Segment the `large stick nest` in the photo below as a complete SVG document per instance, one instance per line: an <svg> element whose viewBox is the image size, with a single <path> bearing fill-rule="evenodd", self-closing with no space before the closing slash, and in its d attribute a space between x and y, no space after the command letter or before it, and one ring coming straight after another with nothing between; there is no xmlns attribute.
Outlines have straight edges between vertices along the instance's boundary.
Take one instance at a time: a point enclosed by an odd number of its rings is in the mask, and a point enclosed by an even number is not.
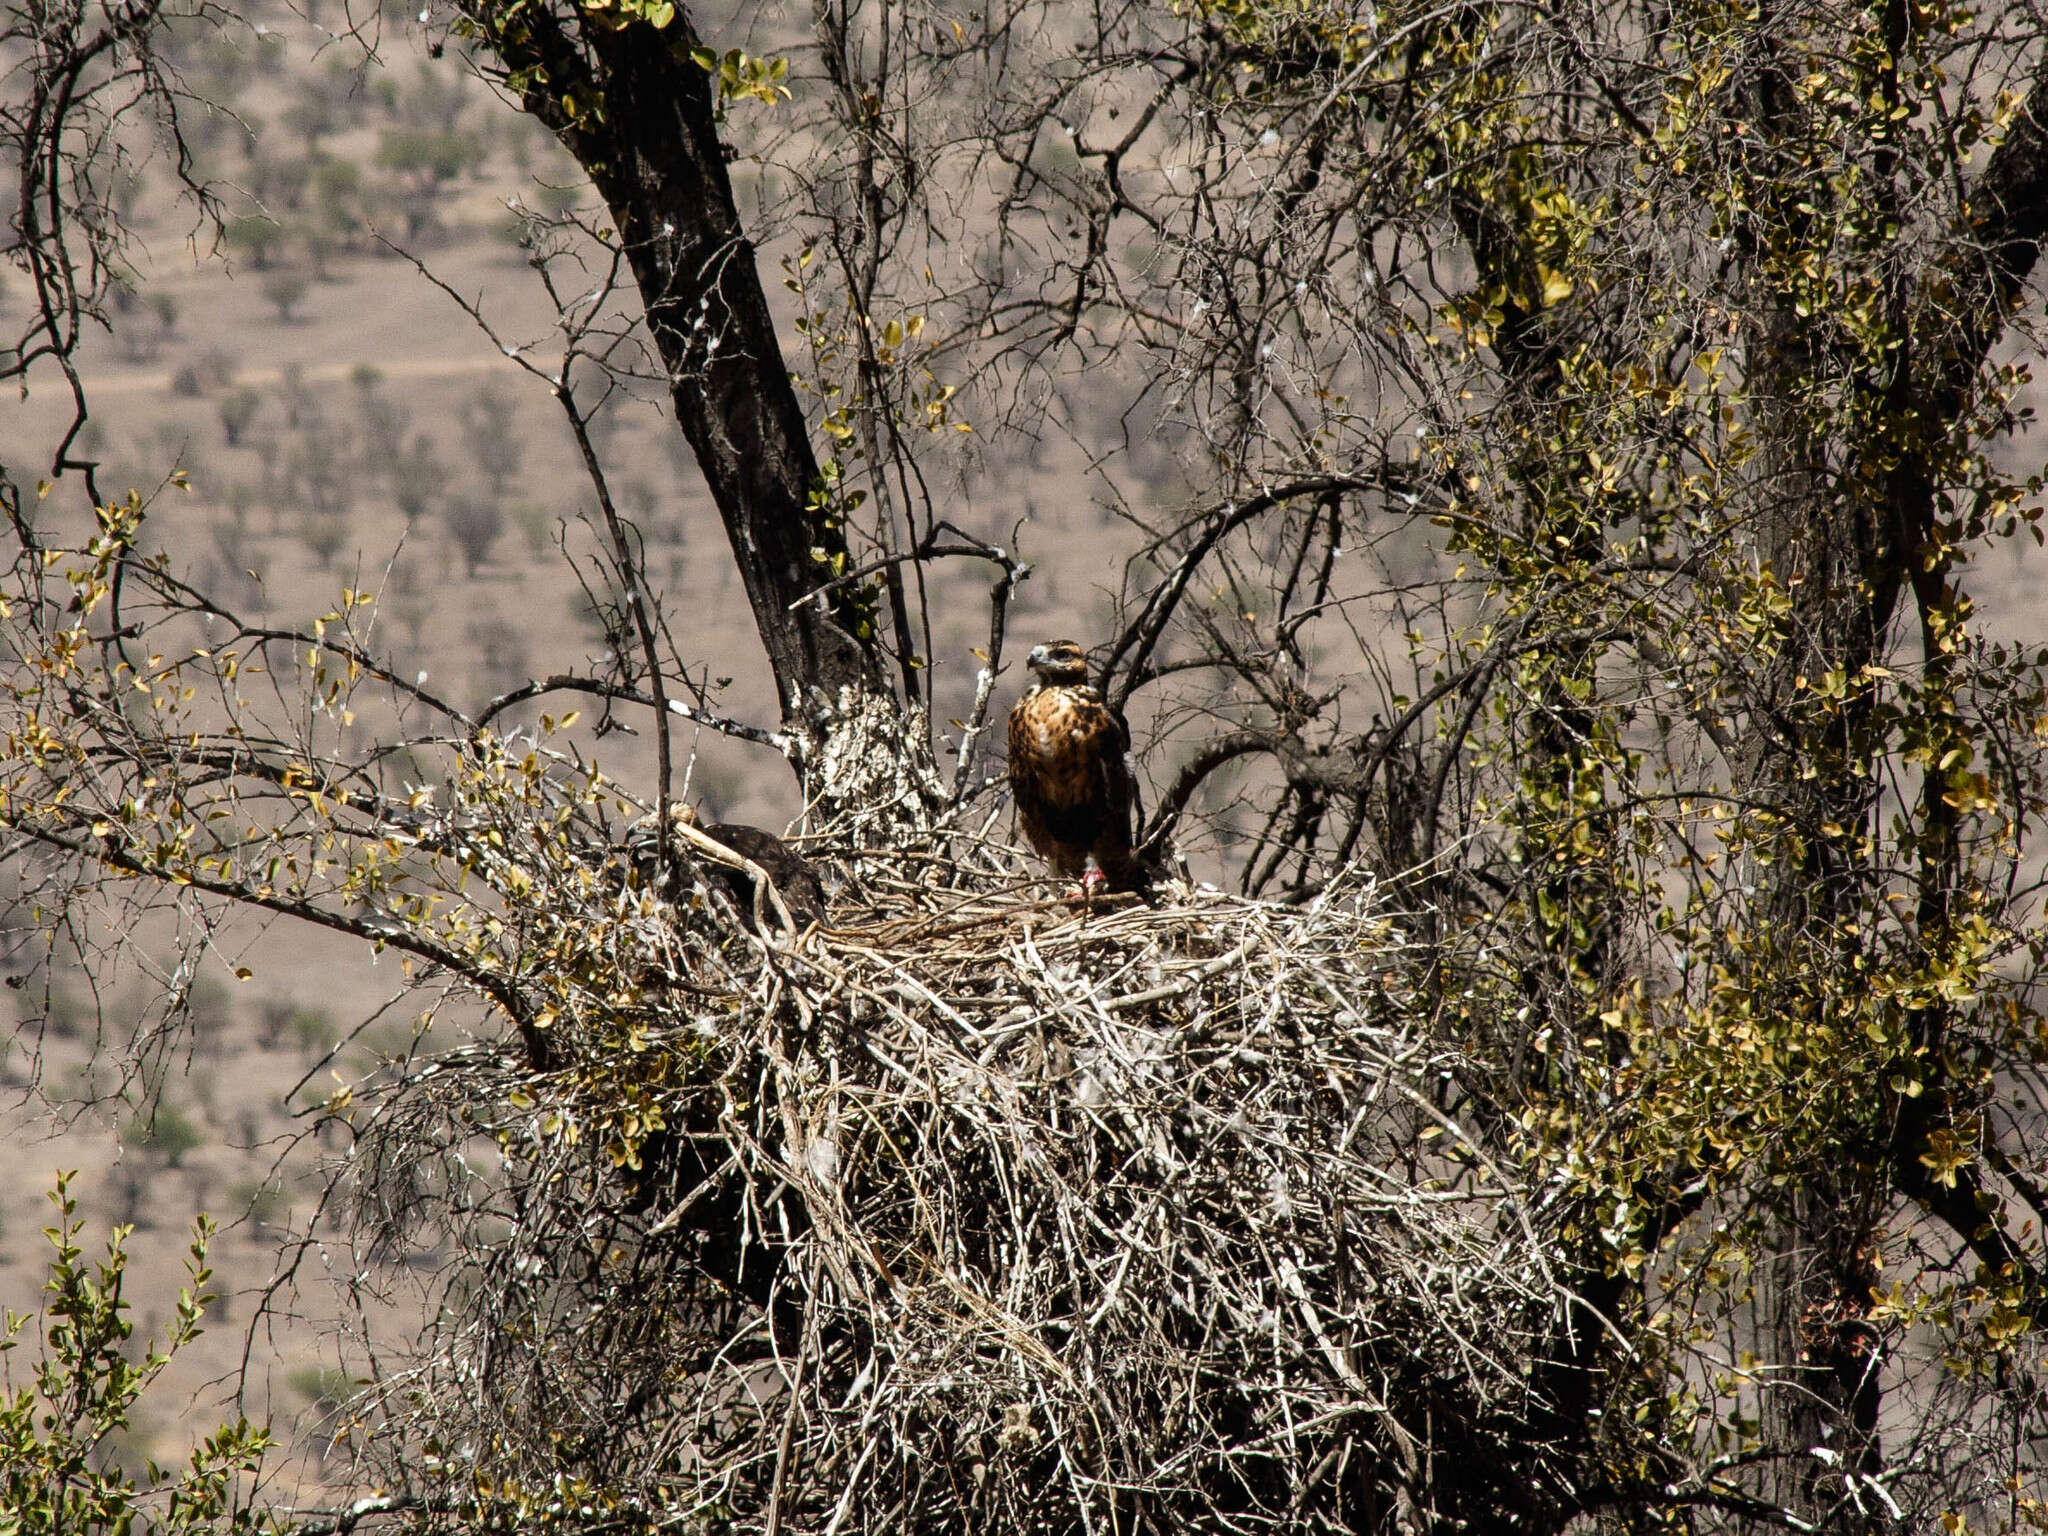
<svg viewBox="0 0 2048 1536"><path fill-rule="evenodd" d="M494 1240L452 1285L406 1404L385 1401L410 1448L502 1498L722 1529L1131 1530L1134 1521L1240 1529L1401 1524L1469 1427L1530 1424L1525 1347L1554 1309L1527 1211L1435 1106L1455 1063L1421 1023L1402 934L1360 878L1294 908L1175 885L1147 904L1081 907L927 854L865 858L823 932L761 938L632 892L614 898L607 930L621 973L602 1005L551 1022L568 1063L538 1074L487 1051L413 1070L387 1094L356 1146L365 1189L384 1198L402 1166L409 1214L424 1210L418 1148L484 1131L504 1150Z"/></svg>

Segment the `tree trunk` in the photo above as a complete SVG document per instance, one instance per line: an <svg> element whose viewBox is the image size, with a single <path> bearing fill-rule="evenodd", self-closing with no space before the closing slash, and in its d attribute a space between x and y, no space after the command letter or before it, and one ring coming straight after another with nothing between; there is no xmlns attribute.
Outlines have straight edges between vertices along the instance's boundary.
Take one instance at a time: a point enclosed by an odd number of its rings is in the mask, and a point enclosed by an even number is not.
<svg viewBox="0 0 2048 1536"><path fill-rule="evenodd" d="M1784 403L1760 420L1767 513L1760 527L1761 548L1791 599L1784 646L1766 678L1744 775L1766 802L1785 807L1794 856L1757 873L1767 932L1811 949L1855 944L1856 920L1876 899L1865 849L1878 811L1862 668L1884 661L1902 596L1911 592L1923 614L1946 601L1947 563L1931 569L1922 559L1937 517L1927 459L1965 408L1979 370L2048 234L2040 198L2048 178L2047 75L1979 181L1986 258L1976 271L1955 274L1964 302L1946 354L1923 359L1901 347L1886 379L1869 383L1871 415L1896 429L1871 445L1877 463L1831 470L1807 436L1800 402L1829 376L1829 360L1815 353L1811 325L1784 306L1753 361L1762 399ZM1759 1351L1779 1367L1765 1401L1765 1437L1781 1453L1767 1490L1775 1503L1809 1521L1833 1519L1841 1530L1875 1530L1882 1523L1874 1505L1861 1517L1844 1478L1881 1470L1882 1357L1870 1314L1882 1273L1879 1232L1891 1199L1919 1184L1918 1141L1866 1166L1851 1166L1791 1188L1777 1216L1776 1254L1759 1284ZM1944 900L1961 853L1937 794L1922 842L1920 925L1930 943L1949 916ZM1760 70L1752 97L1759 142L1796 142L1800 129L1785 80ZM1849 678L1850 695L1837 709L1820 705L1800 682L1831 671ZM1901 274L1891 297L1893 334L1911 336L1909 286ZM1895 56L1907 46L1901 9L1888 5L1884 17ZM1929 1016L1916 1026L1924 1048L1938 1057L1942 1021ZM1927 647L1928 681L1943 672L1944 660ZM1886 449L1900 440L1929 445L1894 457ZM1784 209L1779 215L1796 230L1799 214Z"/></svg>
<svg viewBox="0 0 2048 1536"><path fill-rule="evenodd" d="M467 14L498 55L523 107L552 128L604 196L645 304L647 324L669 378L674 411L718 506L778 688L780 706L808 778L804 747L825 738L856 701L891 701L874 638L872 597L854 584L825 590L845 567L846 531L817 493L822 484L801 408L784 362L758 269L758 255L741 226L718 130L713 77L690 56L699 39L681 6L665 29L637 21L613 30L572 13L535 7L512 16L478 3Z"/></svg>

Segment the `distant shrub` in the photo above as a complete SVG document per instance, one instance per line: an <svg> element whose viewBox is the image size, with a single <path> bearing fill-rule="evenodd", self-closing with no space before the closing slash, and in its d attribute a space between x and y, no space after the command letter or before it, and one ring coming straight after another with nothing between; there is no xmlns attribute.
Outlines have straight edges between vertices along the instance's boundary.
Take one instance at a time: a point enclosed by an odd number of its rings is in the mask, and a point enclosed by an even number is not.
<svg viewBox="0 0 2048 1536"><path fill-rule="evenodd" d="M263 1049L278 1049L298 1010L290 998L282 997L269 997L261 1000L257 1006L258 1031L257 1035L258 1043Z"/></svg>
<svg viewBox="0 0 2048 1536"><path fill-rule="evenodd" d="M255 1178L238 1182L229 1191L230 1202L235 1209L245 1212L251 1223L261 1231L284 1226L289 1214L290 1200L283 1188L270 1180Z"/></svg>
<svg viewBox="0 0 2048 1536"><path fill-rule="evenodd" d="M219 413L226 445L231 448L240 446L248 430L261 410L263 399L262 395L252 388L245 387L234 390L221 399Z"/></svg>
<svg viewBox="0 0 2048 1536"><path fill-rule="evenodd" d="M352 436L345 426L329 422L319 414L316 401L300 405L298 412L302 423L287 466L289 486L301 509L297 533L324 569L329 566L352 532L349 515L357 491L358 467L352 458Z"/></svg>
<svg viewBox="0 0 2048 1536"><path fill-rule="evenodd" d="M335 557L347 541L349 530L345 516L337 515L331 510L309 505L301 514L297 528L298 536L323 570L331 568Z"/></svg>
<svg viewBox="0 0 2048 1536"><path fill-rule="evenodd" d="M516 401L509 392L488 384L479 389L464 409L462 418L465 448L476 467L490 484L494 497L503 498L524 463L525 441L518 428Z"/></svg>
<svg viewBox="0 0 2048 1536"><path fill-rule="evenodd" d="M205 1145L205 1135L197 1122L173 1106L160 1103L150 1112L139 1116L131 1125L126 1139L160 1159L168 1167L179 1167L187 1154Z"/></svg>
<svg viewBox="0 0 2048 1536"><path fill-rule="evenodd" d="M472 165L483 161L482 145L476 136L468 132L403 129L384 132L376 158L379 166L398 175L404 188L401 204L408 240L415 240L438 220L444 189Z"/></svg>
<svg viewBox="0 0 2048 1536"><path fill-rule="evenodd" d="M329 1016L315 1009L300 1008L294 1011L290 1018L290 1029L305 1054L310 1057L323 1056L335 1048L341 1038L341 1032Z"/></svg>
<svg viewBox="0 0 2048 1536"><path fill-rule="evenodd" d="M86 1024L92 1014L91 1007L79 990L62 982L50 986L44 1017L44 1027L53 1038L75 1039L82 1035Z"/></svg>
<svg viewBox="0 0 2048 1536"><path fill-rule="evenodd" d="M449 499L444 508L443 517L449 533L463 557L468 575L474 577L503 530L504 516L496 498L459 496Z"/></svg>
<svg viewBox="0 0 2048 1536"><path fill-rule="evenodd" d="M347 1373L337 1368L324 1366L307 1366L292 1371L286 1379L290 1387L304 1397L310 1406L324 1413L334 1412L346 1403L353 1389L353 1383Z"/></svg>
<svg viewBox="0 0 2048 1536"><path fill-rule="evenodd" d="M350 377L354 386L364 468L372 474L391 474L403 456L406 434L411 424L411 414L403 405L385 395L379 387L382 374L373 364L357 364Z"/></svg>
<svg viewBox="0 0 2048 1536"><path fill-rule="evenodd" d="M422 60L411 86L395 104L401 122L408 127L453 135L467 114L471 93L467 79L461 73L435 69Z"/></svg>
<svg viewBox="0 0 2048 1536"><path fill-rule="evenodd" d="M185 996L183 1011L190 1028L195 1051L217 1056L234 1021L235 998L227 983L219 976L210 972L199 974Z"/></svg>
<svg viewBox="0 0 2048 1536"><path fill-rule="evenodd" d="M339 127L339 117L332 103L320 92L305 92L286 107L280 119L284 127L304 140L309 155L318 151L321 140Z"/></svg>
<svg viewBox="0 0 2048 1536"><path fill-rule="evenodd" d="M328 242L353 247L374 220L373 198L360 168L354 161L333 156L323 156L318 161L311 180L311 193L318 231Z"/></svg>
<svg viewBox="0 0 2048 1536"><path fill-rule="evenodd" d="M233 385L237 364L235 357L225 349L210 348L190 359L173 375L172 386L175 392L192 398Z"/></svg>
<svg viewBox="0 0 2048 1536"><path fill-rule="evenodd" d="M266 273L261 284L261 291L265 299L276 308L280 320L289 324L294 318L294 311L303 300L310 287L309 279L295 268L276 267Z"/></svg>
<svg viewBox="0 0 2048 1536"><path fill-rule="evenodd" d="M423 434L414 438L411 448L395 457L386 467L394 501L409 523L418 520L439 496L448 479L448 468L436 455L433 439Z"/></svg>
<svg viewBox="0 0 2048 1536"><path fill-rule="evenodd" d="M469 625L468 636L478 653L478 675L484 687L486 700L526 684L532 677L525 629L502 615L493 615Z"/></svg>
<svg viewBox="0 0 2048 1536"><path fill-rule="evenodd" d="M152 362L161 351L164 342L173 332L177 316L176 304L168 294L154 293L144 299L132 275L123 274L113 280L112 292L116 311L121 319L115 330L126 359L133 362Z"/></svg>
<svg viewBox="0 0 2048 1536"><path fill-rule="evenodd" d="M174 393L189 398L199 397L232 384L236 363L231 355L219 349L211 349L179 366L172 375L171 386Z"/></svg>
<svg viewBox="0 0 2048 1536"><path fill-rule="evenodd" d="M262 504L262 492L259 486L248 481L238 480L227 485L224 500L233 523L237 528L246 527L255 509Z"/></svg>
<svg viewBox="0 0 2048 1536"><path fill-rule="evenodd" d="M548 507L529 501L519 501L511 506L512 521L523 537L530 555L537 558L546 554L552 541L555 519Z"/></svg>
<svg viewBox="0 0 2048 1536"><path fill-rule="evenodd" d="M586 590L580 588L568 595L569 611L580 632L591 643L602 643L608 646L622 640L622 615L616 606L602 602Z"/></svg>
<svg viewBox="0 0 2048 1536"><path fill-rule="evenodd" d="M282 366L279 397L284 406L287 426L295 431L318 415L318 400L305 383L303 364L290 362Z"/></svg>

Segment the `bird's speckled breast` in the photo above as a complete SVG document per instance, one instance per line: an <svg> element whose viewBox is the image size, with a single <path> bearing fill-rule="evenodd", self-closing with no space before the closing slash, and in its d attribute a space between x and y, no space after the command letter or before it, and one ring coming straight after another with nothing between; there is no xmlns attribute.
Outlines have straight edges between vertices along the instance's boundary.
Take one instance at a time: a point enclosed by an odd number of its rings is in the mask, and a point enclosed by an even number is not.
<svg viewBox="0 0 2048 1536"><path fill-rule="evenodd" d="M1021 704L1022 743L1037 789L1049 802L1074 805L1099 791L1099 765L1101 752L1114 748L1115 727L1098 691L1092 687L1050 687L1038 689Z"/></svg>

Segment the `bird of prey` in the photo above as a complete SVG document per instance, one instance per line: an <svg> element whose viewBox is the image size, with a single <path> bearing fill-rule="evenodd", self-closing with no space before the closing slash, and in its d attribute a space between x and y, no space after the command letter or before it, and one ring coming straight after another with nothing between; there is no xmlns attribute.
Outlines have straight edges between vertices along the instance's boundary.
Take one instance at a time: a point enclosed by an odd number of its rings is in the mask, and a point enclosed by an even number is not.
<svg viewBox="0 0 2048 1536"><path fill-rule="evenodd" d="M1138 799L1127 726L1088 679L1085 653L1073 640L1056 640L1034 647L1027 661L1035 679L1011 711L1008 727L1008 774L1020 827L1030 844L1058 875L1079 880L1086 895L1102 885L1113 891L1140 890L1147 882L1133 847Z"/></svg>
<svg viewBox="0 0 2048 1536"><path fill-rule="evenodd" d="M757 866L767 877L799 930L824 919L826 903L824 886L815 868L780 838L763 829L745 824L702 824L693 808L681 804L671 807L672 830L672 838L692 853L706 880L716 885L731 901L750 931L754 926L755 894L752 879L736 864L724 864L698 840L702 838ZM629 853L645 884L672 898L659 871L653 839L636 828L628 837Z"/></svg>

